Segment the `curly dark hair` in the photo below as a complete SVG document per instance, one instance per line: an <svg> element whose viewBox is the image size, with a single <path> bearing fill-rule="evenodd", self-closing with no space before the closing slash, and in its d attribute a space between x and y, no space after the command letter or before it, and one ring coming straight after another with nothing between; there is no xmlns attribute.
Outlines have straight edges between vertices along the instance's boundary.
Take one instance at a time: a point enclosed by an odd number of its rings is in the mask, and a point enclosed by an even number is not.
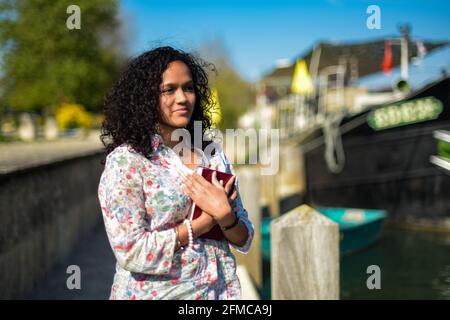
<svg viewBox="0 0 450 320"><path fill-rule="evenodd" d="M162 75L172 61L183 61L191 71L196 99L194 110L189 123L186 128L194 140L194 121L202 121L202 133L211 128L211 109L213 102L208 82L207 68L215 71L214 65L203 60L193 55L171 47L165 46L148 51L131 60L127 65L120 78L105 98L104 107L104 120L102 124L102 131L100 138L106 149L106 156L119 145L126 143L149 160L154 151L151 142L152 134L157 133L157 125L160 120L160 85L162 81ZM203 150L210 142L203 142ZM101 164L106 164L104 159Z"/></svg>

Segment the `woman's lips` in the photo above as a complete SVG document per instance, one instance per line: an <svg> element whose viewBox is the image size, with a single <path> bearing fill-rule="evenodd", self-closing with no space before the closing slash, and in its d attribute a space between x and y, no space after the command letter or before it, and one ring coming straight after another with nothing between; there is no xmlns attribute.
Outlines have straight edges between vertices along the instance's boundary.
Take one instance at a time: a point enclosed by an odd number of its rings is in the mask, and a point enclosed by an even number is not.
<svg viewBox="0 0 450 320"><path fill-rule="evenodd" d="M184 114L188 113L188 109L186 108L180 108L182 109L178 109L174 111L174 113L183 114Z"/></svg>

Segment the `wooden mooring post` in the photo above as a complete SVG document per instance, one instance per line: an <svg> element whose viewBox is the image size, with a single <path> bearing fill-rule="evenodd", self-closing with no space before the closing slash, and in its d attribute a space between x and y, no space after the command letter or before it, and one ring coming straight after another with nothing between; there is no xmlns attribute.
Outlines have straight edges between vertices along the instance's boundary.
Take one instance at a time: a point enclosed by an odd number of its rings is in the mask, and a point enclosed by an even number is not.
<svg viewBox="0 0 450 320"><path fill-rule="evenodd" d="M236 173L239 180L239 189L242 202L248 213L249 217L253 224L255 231L253 241L250 250L246 255L240 254L236 254L237 263L246 267L249 274L257 287L262 288L262 268L261 245L261 221L262 215L260 201L260 187L261 179L257 168L247 167L243 166L236 169Z"/></svg>
<svg viewBox="0 0 450 320"><path fill-rule="evenodd" d="M271 224L271 293L272 299L307 300L317 299L322 300L339 300L339 228L337 224L305 204L273 220Z"/></svg>

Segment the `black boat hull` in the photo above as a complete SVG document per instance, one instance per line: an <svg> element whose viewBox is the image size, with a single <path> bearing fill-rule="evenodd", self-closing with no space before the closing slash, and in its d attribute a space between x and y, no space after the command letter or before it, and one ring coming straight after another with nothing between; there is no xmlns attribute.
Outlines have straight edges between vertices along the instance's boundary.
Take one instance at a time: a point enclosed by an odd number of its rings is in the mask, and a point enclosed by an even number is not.
<svg viewBox="0 0 450 320"><path fill-rule="evenodd" d="M450 130L450 82L448 78L405 100L431 96L436 98L442 102L444 109L438 119L379 131L373 130L368 124L364 123L343 135L342 140L346 159L343 171L336 175L328 170L324 157L324 143L304 153L307 191L306 198L309 203L316 206L350 207L384 209L388 211L388 221L412 226L429 227L450 230L450 174L439 169L430 163L430 155L437 155L437 142L432 135L435 130ZM346 124L353 119L345 119Z"/></svg>

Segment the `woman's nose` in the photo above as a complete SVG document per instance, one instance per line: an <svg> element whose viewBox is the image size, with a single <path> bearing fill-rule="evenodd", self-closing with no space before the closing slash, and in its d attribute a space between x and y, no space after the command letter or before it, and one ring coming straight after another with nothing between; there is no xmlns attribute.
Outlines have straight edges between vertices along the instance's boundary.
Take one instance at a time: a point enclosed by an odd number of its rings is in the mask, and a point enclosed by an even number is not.
<svg viewBox="0 0 450 320"><path fill-rule="evenodd" d="M186 95L182 88L179 88L176 93L176 102L179 103L184 103L188 100L187 99Z"/></svg>

